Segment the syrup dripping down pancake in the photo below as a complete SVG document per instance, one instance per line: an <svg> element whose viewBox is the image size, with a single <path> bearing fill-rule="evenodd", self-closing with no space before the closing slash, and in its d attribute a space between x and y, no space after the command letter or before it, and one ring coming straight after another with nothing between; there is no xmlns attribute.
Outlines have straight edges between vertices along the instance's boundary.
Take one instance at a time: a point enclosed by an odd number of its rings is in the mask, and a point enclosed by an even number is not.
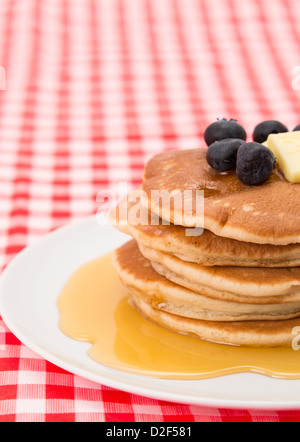
<svg viewBox="0 0 300 442"><path fill-rule="evenodd" d="M221 310L210 310L208 305L204 305L205 298L168 280L154 271L150 262L140 253L137 243L132 240L114 252L114 264L123 283L128 289L135 305L141 313L156 323L179 333L190 334L209 341L233 345L260 346L267 346L271 347L291 345L293 328L299 325L299 310L292 313L284 310L281 305L277 306L277 311L263 311L260 305L256 313L252 311L253 305L249 306L250 314L237 312L238 306L234 303L215 302ZM202 313L206 315L206 319L198 319ZM186 316L194 311L197 317ZM269 320L261 320L262 316ZM228 311L224 308L227 303ZM295 306L296 311L300 306ZM266 307L275 308L270 305ZM198 296L198 306L196 300Z"/></svg>

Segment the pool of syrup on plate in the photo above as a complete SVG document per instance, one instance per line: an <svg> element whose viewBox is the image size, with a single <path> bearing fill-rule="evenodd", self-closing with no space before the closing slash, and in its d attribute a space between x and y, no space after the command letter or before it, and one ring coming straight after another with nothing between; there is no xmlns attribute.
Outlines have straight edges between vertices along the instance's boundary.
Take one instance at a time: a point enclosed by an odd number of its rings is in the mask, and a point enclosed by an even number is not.
<svg viewBox="0 0 300 442"><path fill-rule="evenodd" d="M77 270L67 282L57 301L60 317L59 325L62 332L72 339L91 343L88 353L92 359L105 366L130 373L165 379L202 379L243 372L253 372L284 379L300 379L300 353L290 348L251 348L227 346L203 341L194 337L177 334L150 323L141 316L128 302L128 293L121 283L111 261L112 256L110 254L87 263Z"/></svg>

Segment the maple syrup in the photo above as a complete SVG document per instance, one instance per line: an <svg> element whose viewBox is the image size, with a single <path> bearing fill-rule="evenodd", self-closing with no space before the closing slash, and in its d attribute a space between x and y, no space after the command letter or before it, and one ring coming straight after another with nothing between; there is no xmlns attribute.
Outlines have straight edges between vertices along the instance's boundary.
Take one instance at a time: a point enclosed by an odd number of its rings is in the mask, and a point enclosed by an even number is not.
<svg viewBox="0 0 300 442"><path fill-rule="evenodd" d="M88 263L77 270L66 284L58 300L60 319L59 325L63 333L74 339L91 343L88 353L92 359L105 366L134 374L169 379L202 379L243 372L253 372L284 379L300 379L300 353L290 348L257 348L235 347L205 342L191 336L180 335L157 326L144 319L129 303L128 293L121 283L111 261L111 253Z"/></svg>

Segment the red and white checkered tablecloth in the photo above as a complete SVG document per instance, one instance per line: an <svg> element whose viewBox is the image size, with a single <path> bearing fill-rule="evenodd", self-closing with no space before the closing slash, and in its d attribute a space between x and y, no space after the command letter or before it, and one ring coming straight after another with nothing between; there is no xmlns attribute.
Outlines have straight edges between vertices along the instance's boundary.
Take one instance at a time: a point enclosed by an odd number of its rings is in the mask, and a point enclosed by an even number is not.
<svg viewBox="0 0 300 442"><path fill-rule="evenodd" d="M122 180L134 185L139 185L145 161L152 155L163 150L201 147L204 129L218 117L235 118L248 130L249 138L255 125L265 119L278 119L291 128L300 123L299 79L300 51L300 0L0 0L0 9L0 268L4 268L17 253L51 230L97 211L96 196L99 190L115 186ZM115 390L86 380L62 370L46 361L18 341L0 318L0 329L5 340L5 351L0 352L0 421L104 421L108 422L219 421L271 421L300 420L300 411L279 412L226 410L167 403Z"/></svg>

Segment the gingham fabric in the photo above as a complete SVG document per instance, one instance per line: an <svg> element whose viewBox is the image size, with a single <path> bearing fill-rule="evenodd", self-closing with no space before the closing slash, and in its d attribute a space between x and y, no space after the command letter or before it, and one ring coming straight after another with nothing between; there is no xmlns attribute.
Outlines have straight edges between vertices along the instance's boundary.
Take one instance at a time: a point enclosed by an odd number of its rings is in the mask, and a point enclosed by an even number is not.
<svg viewBox="0 0 300 442"><path fill-rule="evenodd" d="M0 9L0 265L2 270L18 252L52 230L97 211L96 197L98 190L116 187L119 181L125 181L134 186L139 185L145 161L153 154L167 150L200 147L203 143L203 133L208 124L222 117L238 119L251 136L254 126L264 119L278 119L292 128L300 123L299 81L300 49L300 0L0 0ZM0 344L5 349L0 352L0 421L104 421L108 422L175 421L283 421L300 419L300 411L278 412L226 410L167 403L130 394L96 384L64 371L46 361L17 340L0 318Z"/></svg>

